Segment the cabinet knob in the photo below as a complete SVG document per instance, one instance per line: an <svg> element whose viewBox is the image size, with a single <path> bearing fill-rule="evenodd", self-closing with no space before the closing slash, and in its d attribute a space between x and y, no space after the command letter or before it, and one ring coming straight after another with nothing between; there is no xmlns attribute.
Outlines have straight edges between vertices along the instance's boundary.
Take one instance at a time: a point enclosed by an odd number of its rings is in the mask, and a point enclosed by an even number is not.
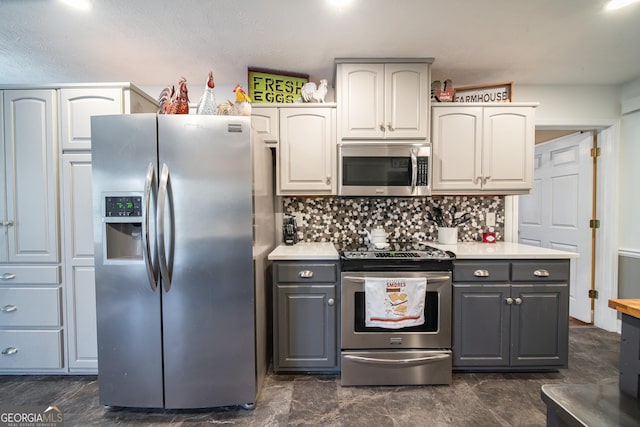
<svg viewBox="0 0 640 427"><path fill-rule="evenodd" d="M14 225L14 221L9 220L7 221L1 221L0 224L1 226L5 226L7 227L12 226Z"/></svg>
<svg viewBox="0 0 640 427"><path fill-rule="evenodd" d="M379 126L381 131L383 132L385 131L385 127L383 123L379 123L381 124Z"/></svg>
<svg viewBox="0 0 640 427"><path fill-rule="evenodd" d="M299 277L304 278L311 278L314 276L314 272L310 270L303 270L298 273Z"/></svg>
<svg viewBox="0 0 640 427"><path fill-rule="evenodd" d="M473 183L476 184L480 183L482 181L482 177L480 176L477 177L473 179Z"/></svg>
<svg viewBox="0 0 640 427"><path fill-rule="evenodd" d="M10 280L15 279L16 275L13 273L5 273L0 276L0 280Z"/></svg>
<svg viewBox="0 0 640 427"><path fill-rule="evenodd" d="M9 304L2 307L0 307L0 312L7 312L5 313L13 312L17 310L17 307L13 305Z"/></svg>
<svg viewBox="0 0 640 427"><path fill-rule="evenodd" d="M327 176L326 179L326 185L330 185L331 183L331 177Z"/></svg>
<svg viewBox="0 0 640 427"><path fill-rule="evenodd" d="M509 297L507 299L506 297L506 302L508 305L512 305L513 303L513 298Z"/></svg>
<svg viewBox="0 0 640 427"><path fill-rule="evenodd" d="M523 300L521 298L517 297L516 299L515 297L515 301L516 305L518 305L522 304Z"/></svg>
<svg viewBox="0 0 640 427"><path fill-rule="evenodd" d="M489 179L490 181L491 177L492 176L487 176L483 177L483 184L486 184Z"/></svg>
<svg viewBox="0 0 640 427"><path fill-rule="evenodd" d="M335 300L333 298L329 298L331 299L328 299L327 303L329 306L333 306L335 304Z"/></svg>
<svg viewBox="0 0 640 427"><path fill-rule="evenodd" d="M393 132L395 130L391 124L392 123L388 123L387 125L387 129L391 132Z"/></svg>
<svg viewBox="0 0 640 427"><path fill-rule="evenodd" d="M549 271L545 269L538 269L533 272L533 275L537 277L549 277L550 275Z"/></svg>
<svg viewBox="0 0 640 427"><path fill-rule="evenodd" d="M474 274L475 277L489 277L490 275L489 271L484 269L478 269L480 270L475 270L473 274Z"/></svg>
<svg viewBox="0 0 640 427"><path fill-rule="evenodd" d="M4 349L3 349L1 353L3 355L13 355L17 353L18 353L18 349L14 347L8 347Z"/></svg>

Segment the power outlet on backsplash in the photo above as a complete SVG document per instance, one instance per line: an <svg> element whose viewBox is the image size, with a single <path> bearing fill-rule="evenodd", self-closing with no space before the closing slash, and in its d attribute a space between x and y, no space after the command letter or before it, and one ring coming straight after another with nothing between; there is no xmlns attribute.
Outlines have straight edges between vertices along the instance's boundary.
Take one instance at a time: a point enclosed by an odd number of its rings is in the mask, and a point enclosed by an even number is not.
<svg viewBox="0 0 640 427"><path fill-rule="evenodd" d="M485 216L485 222L487 227L495 227L496 225L496 216L495 212L487 212Z"/></svg>

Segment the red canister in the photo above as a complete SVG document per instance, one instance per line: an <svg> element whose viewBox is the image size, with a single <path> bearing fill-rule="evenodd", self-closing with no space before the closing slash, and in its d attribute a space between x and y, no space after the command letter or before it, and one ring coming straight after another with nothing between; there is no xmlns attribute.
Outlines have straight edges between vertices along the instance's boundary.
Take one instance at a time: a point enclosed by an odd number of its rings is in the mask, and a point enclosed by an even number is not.
<svg viewBox="0 0 640 427"><path fill-rule="evenodd" d="M483 232L482 237L482 241L486 243L495 243L496 241L496 233L494 232Z"/></svg>

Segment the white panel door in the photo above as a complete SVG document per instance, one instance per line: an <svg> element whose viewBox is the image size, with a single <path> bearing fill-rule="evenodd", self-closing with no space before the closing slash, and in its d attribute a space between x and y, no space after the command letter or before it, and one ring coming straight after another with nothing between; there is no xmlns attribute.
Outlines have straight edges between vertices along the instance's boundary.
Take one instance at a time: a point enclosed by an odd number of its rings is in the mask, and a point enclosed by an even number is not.
<svg viewBox="0 0 640 427"><path fill-rule="evenodd" d="M588 296L591 280L591 231L589 227L589 221L591 217L592 189L592 161L590 154L592 139L591 133L576 133L535 147L535 158L534 187L531 194L519 197L519 243L580 253L580 258L571 261L570 304L570 316L585 322L592 323L591 304Z"/></svg>
<svg viewBox="0 0 640 427"><path fill-rule="evenodd" d="M13 223L7 227L8 251L8 262L59 262L58 191L57 133L56 94L55 90L11 90L4 93L4 131L7 201L7 220Z"/></svg>
<svg viewBox="0 0 640 427"><path fill-rule="evenodd" d="M0 262L8 262L8 248L7 235L5 231L5 221L7 220L6 203L6 186L5 163L5 152L4 131L3 126L4 120L3 105L4 107L3 96L3 92L0 90Z"/></svg>
<svg viewBox="0 0 640 427"><path fill-rule="evenodd" d="M256 108L257 107L252 108L251 121L252 129L256 131L263 139L264 142L270 144L277 144L279 139L279 126L278 109L274 107L272 108Z"/></svg>
<svg viewBox="0 0 640 427"><path fill-rule="evenodd" d="M385 64L385 114L386 138L411 138L426 139L428 134L428 119L429 115L427 109L429 104L427 96L430 92L428 70L427 64L393 64Z"/></svg>
<svg viewBox="0 0 640 427"><path fill-rule="evenodd" d="M384 64L339 64L340 79L338 99L341 121L341 138L363 138L380 139L385 137L384 110L384 68Z"/></svg>
<svg viewBox="0 0 640 427"><path fill-rule="evenodd" d="M97 344L94 257L92 197L92 174L91 153L63 153L62 170L62 187L64 218L65 260L64 271L67 290L66 296L67 308L68 360L70 371L94 372L97 368Z"/></svg>

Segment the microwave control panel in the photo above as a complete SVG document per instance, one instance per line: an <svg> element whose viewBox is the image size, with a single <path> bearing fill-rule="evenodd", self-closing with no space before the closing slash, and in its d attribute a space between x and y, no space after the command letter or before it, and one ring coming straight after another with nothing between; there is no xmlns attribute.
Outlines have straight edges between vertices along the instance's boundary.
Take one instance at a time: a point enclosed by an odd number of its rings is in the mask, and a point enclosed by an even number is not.
<svg viewBox="0 0 640 427"><path fill-rule="evenodd" d="M428 164L428 157L417 157L417 179L416 186L429 186L428 173L429 169Z"/></svg>

